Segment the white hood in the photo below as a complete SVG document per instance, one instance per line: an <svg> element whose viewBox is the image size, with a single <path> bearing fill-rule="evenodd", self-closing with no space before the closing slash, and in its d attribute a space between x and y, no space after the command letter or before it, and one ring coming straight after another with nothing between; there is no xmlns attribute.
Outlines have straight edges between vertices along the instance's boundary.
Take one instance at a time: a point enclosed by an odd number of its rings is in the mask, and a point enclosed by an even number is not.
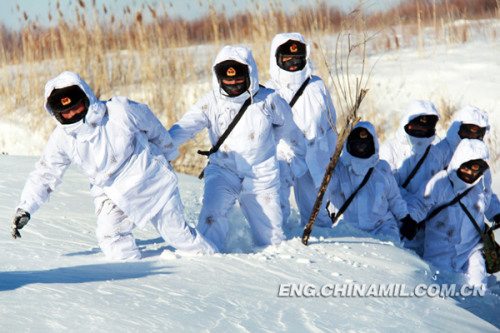
<svg viewBox="0 0 500 333"><path fill-rule="evenodd" d="M79 86L86 95L89 100L89 106L95 103L97 99L93 92L86 82L76 73L68 71L63 72L55 78L47 82L45 88L45 99L44 106L47 112L52 116L54 115L47 102L48 98L52 93L54 89L59 89L75 85Z"/></svg>
<svg viewBox="0 0 500 333"><path fill-rule="evenodd" d="M272 80L276 82L277 86L289 88L295 92L302 84L306 79L312 75L313 69L312 64L309 58L310 54L310 45L305 40L303 36L299 33L281 33L274 37L271 45L270 56L270 65L269 70ZM306 56L307 64L301 71L289 72L282 69L277 65L276 54L277 48L289 40L293 40L298 41L306 45Z"/></svg>
<svg viewBox="0 0 500 333"><path fill-rule="evenodd" d="M347 150L347 140L345 141L341 158L342 163L350 170L354 172L357 175L365 175L368 170L376 165L379 159L379 144L375 128L371 122L361 121L353 128L364 128L369 131L372 136L374 140L375 152L371 157L365 159L356 157L350 154Z"/></svg>
<svg viewBox="0 0 500 333"><path fill-rule="evenodd" d="M427 101L419 100L415 100L410 102L406 111L402 118L396 135L403 142L409 142L412 147L412 150L416 153L420 153L424 151L435 139L435 135L429 138L419 138L413 137L407 134L404 128L410 121L418 117L426 115L429 116L437 116L439 121L440 116L433 103Z"/></svg>
<svg viewBox="0 0 500 333"><path fill-rule="evenodd" d="M249 97L254 95L259 89L259 85L258 72L256 64L251 51L249 48L240 46L224 46L218 54L212 67L212 72L213 76L212 81L213 90L218 99L227 100L236 103L242 103ZM250 84L249 90L240 95L235 97L231 97L221 94L221 89L215 71L215 66L220 63L227 60L233 60L248 66L249 70Z"/></svg>
<svg viewBox="0 0 500 333"><path fill-rule="evenodd" d="M461 139L447 169L448 175L453 184L454 190L458 193L463 192L464 189L471 187L478 183L484 176L479 177L474 183L470 184L465 182L458 177L457 171L463 163L473 160L481 159L488 163L489 157L489 151L486 145L483 141L475 139Z"/></svg>
<svg viewBox="0 0 500 333"><path fill-rule="evenodd" d="M460 143L461 139L458 133L461 125L465 123L466 124L473 124L482 127L486 128L486 136L490 128L487 113L483 110L473 106L468 105L463 108L457 112L449 129L446 136L446 139L450 145L451 149L455 150L459 143Z"/></svg>
<svg viewBox="0 0 500 333"><path fill-rule="evenodd" d="M86 82L75 72L67 71L63 72L55 78L47 82L45 88L45 99L44 106L46 110L54 119L58 126L62 127L66 133L73 134L78 130L82 135L86 132L92 131L88 127L82 128L83 123L93 122L98 123L100 122L105 111L105 107L104 103L100 102ZM87 113L83 121L79 121L75 123L64 125L55 119L54 114L47 103L48 97L52 94L53 90L71 86L78 85L86 95L89 101L89 105Z"/></svg>

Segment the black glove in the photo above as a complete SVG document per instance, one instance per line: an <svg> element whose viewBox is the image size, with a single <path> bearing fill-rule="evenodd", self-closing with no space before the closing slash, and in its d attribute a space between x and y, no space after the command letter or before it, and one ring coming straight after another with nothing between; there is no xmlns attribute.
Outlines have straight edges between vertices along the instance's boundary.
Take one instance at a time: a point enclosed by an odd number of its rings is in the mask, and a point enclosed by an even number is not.
<svg viewBox="0 0 500 333"><path fill-rule="evenodd" d="M409 239L407 240L411 240L416 236L418 229L418 223L408 214L407 216L402 219L401 218L402 225L400 229L400 232L403 237Z"/></svg>
<svg viewBox="0 0 500 333"><path fill-rule="evenodd" d="M498 215L495 215L493 219L494 219L494 221L491 227L491 230L495 230L499 228L500 228L500 214L496 214Z"/></svg>
<svg viewBox="0 0 500 333"><path fill-rule="evenodd" d="M21 229L27 224L30 219L30 214L22 209L18 208L14 217L13 218L11 226L11 234L14 239L18 238L22 238L19 232L19 229Z"/></svg>

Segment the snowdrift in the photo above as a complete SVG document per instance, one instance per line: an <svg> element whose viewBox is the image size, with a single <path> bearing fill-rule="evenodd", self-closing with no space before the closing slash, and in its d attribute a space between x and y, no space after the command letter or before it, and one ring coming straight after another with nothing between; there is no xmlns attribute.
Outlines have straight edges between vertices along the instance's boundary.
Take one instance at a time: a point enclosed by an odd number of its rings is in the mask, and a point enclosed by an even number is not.
<svg viewBox="0 0 500 333"><path fill-rule="evenodd" d="M372 238L341 223L333 229L314 228L309 247L301 245L297 211L293 210L289 224L286 228L287 240L278 247L259 248L253 244L250 230L237 206L233 211L231 231L224 253L211 256L191 256L176 252L160 238L152 226L134 232L144 257L141 261L123 262L107 262L98 248L94 233L95 219L87 179L74 168L69 168L63 183L24 229L20 240L12 239L9 232L9 223L24 183L38 158L0 155L0 208L4 227L0 229L2 261L0 272L0 316L2 332L34 331L39 332L69 331L74 332L315 332L373 331L378 332L409 330L416 331L460 331L493 332L500 328L498 285L493 286L493 292L484 296L456 297L423 296L379 297L372 295L345 297L346 293L332 294L331 286L363 286L397 284L410 293L418 286L460 283L459 275L437 271L412 252L394 245L386 240ZM181 193L188 222L195 226L201 206L203 183L195 177L179 175ZM284 293L291 285L305 290L295 293Z"/></svg>

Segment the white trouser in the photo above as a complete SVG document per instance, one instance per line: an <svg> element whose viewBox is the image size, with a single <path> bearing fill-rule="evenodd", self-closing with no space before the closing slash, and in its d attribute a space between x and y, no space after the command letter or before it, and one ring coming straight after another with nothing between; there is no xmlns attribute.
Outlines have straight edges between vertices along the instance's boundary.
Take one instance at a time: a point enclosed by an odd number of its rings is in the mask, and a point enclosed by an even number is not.
<svg viewBox="0 0 500 333"><path fill-rule="evenodd" d="M315 185L309 170L303 176L296 178L294 186L294 193L301 220L301 225L305 226L308 222L312 212L319 190ZM283 215L283 223L285 224L290 214L290 204L289 200L290 190L290 184L286 179L282 178L281 180L280 195L281 204ZM315 226L324 227L331 227L332 223L330 218L326 209L326 202L323 202L315 221Z"/></svg>
<svg viewBox="0 0 500 333"><path fill-rule="evenodd" d="M290 180L284 178L284 177L280 177L280 192L279 190L280 197L280 204L282 212L282 222L283 226L286 226L287 224L288 219L290 215L290 189L292 185L290 184Z"/></svg>
<svg viewBox="0 0 500 333"><path fill-rule="evenodd" d="M97 210L97 224L96 235L101 248L107 258L113 260L119 260L138 259L141 257L140 252L136 245L132 231L135 225L111 200L104 195L95 198ZM219 251L211 243L206 241L195 229L189 227L186 223L184 218L182 205L178 190L176 190L168 202L151 221L158 232L166 242L177 249L182 251L206 254L211 254Z"/></svg>
<svg viewBox="0 0 500 333"><path fill-rule="evenodd" d="M478 249L473 252L469 258L465 268L467 283L471 286L487 288L488 275L486 271L485 260L482 254L481 249Z"/></svg>
<svg viewBox="0 0 500 333"><path fill-rule="evenodd" d="M104 196L95 199L100 201L100 208L97 209L97 225L96 234L99 245L106 257L111 260L141 259L140 251L136 245L134 236L132 234L135 224L109 199Z"/></svg>
<svg viewBox="0 0 500 333"><path fill-rule="evenodd" d="M205 186L203 204L199 218L198 229L206 238L214 243L217 247L222 248L225 242L229 228L228 215L238 198L243 213L249 223L258 245L278 245L285 238L282 228L282 217L279 199L279 180L259 179L241 179L233 172L210 163L205 170Z"/></svg>

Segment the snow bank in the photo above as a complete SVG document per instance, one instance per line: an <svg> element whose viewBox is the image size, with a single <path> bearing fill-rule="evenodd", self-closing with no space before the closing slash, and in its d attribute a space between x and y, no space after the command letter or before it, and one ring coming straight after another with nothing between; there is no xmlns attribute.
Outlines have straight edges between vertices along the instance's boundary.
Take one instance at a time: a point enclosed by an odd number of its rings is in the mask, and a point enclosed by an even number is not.
<svg viewBox="0 0 500 333"><path fill-rule="evenodd" d="M174 252L158 235L151 226L134 232L144 257L141 261L125 262L108 262L103 258L94 236L95 220L87 180L73 168L68 169L64 182L24 229L20 241L10 238L8 225L26 178L37 158L1 155L0 160L0 210L5 225L0 230L0 250L3 255L0 273L0 317L3 332L35 331L40 332L66 331L77 332L164 332L171 331L194 332L328 332L365 331L384 332L405 329L424 331L461 331L494 332L500 325L498 314L499 296L494 293L481 297L315 297L278 297L280 285L309 285L318 289L332 285L377 285L393 283L404 285L407 291L412 291L416 286L460 282L456 275L439 273L413 253L382 239L375 239L341 224L333 229L314 228L309 247L301 245L297 211L293 208L291 220L286 230L288 240L278 247L260 248L254 245L247 226L237 206L232 213L231 235L226 245L225 253L212 256L188 256ZM203 183L195 177L180 175L180 188L188 222L195 225L201 205Z"/></svg>

